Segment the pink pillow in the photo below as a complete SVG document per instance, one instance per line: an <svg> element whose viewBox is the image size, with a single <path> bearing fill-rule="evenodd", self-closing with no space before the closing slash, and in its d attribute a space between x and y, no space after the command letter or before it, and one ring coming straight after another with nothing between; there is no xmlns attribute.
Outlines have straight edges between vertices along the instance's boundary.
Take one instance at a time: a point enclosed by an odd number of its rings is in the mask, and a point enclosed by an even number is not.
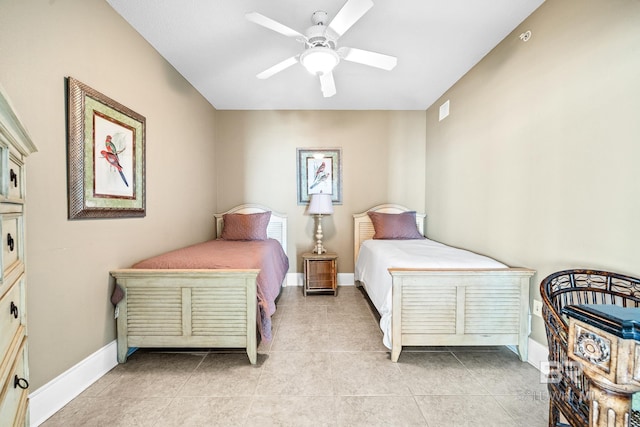
<svg viewBox="0 0 640 427"><path fill-rule="evenodd" d="M221 235L221 239L226 240L267 240L267 227L270 220L271 211L248 214L223 214L223 229Z"/></svg>
<svg viewBox="0 0 640 427"><path fill-rule="evenodd" d="M375 233L372 239L424 239L417 228L415 211L402 212L404 213L393 214L374 212L367 212L373 224Z"/></svg>

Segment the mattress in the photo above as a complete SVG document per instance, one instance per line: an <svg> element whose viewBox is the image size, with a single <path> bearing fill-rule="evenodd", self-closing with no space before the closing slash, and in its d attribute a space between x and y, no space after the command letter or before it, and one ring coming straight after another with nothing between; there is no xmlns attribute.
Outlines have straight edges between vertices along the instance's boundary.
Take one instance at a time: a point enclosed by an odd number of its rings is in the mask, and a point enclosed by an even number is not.
<svg viewBox="0 0 640 427"><path fill-rule="evenodd" d="M280 243L274 239L246 241L230 241L217 239L168 252L136 263L131 268L148 269L260 269L257 279L258 319L258 328L264 341L271 341L271 317L276 311L275 301L278 296L284 279L289 267L289 261Z"/></svg>
<svg viewBox="0 0 640 427"><path fill-rule="evenodd" d="M383 344L391 350L392 278L387 268L426 268L443 269L452 268L469 269L492 268L507 268L507 266L491 258L469 251L453 247L428 239L404 240L376 240L370 239L362 243L356 263L354 275L356 280L362 282L370 299L380 315L380 326L383 333Z"/></svg>

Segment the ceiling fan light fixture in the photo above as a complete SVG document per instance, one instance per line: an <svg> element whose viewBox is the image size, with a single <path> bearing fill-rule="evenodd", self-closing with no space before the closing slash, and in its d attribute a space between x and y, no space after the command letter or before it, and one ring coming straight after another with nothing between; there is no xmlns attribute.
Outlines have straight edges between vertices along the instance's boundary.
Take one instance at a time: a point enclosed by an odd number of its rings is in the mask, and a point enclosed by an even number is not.
<svg viewBox="0 0 640 427"><path fill-rule="evenodd" d="M311 47L303 52L300 57L300 61L307 70L310 73L314 75L330 73L340 61L340 58L338 54L335 50L325 47Z"/></svg>

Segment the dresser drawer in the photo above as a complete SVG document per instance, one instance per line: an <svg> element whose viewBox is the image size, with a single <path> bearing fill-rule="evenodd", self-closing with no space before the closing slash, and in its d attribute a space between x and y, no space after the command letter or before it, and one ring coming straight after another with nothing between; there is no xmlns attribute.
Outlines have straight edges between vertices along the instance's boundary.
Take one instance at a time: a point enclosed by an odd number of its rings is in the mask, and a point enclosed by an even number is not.
<svg viewBox="0 0 640 427"><path fill-rule="evenodd" d="M16 204L23 204L25 199L24 172L24 164L20 155L14 152L2 144L2 140L0 137L0 201L4 202L8 202Z"/></svg>
<svg viewBox="0 0 640 427"><path fill-rule="evenodd" d="M26 346L26 338L24 338L13 364L9 375L4 383L0 392L0 426L25 426L27 416L29 385L28 380L28 376Z"/></svg>
<svg viewBox="0 0 640 427"><path fill-rule="evenodd" d="M24 198L23 169L24 165L23 162L16 158L10 153L8 161L8 202L24 203Z"/></svg>
<svg viewBox="0 0 640 427"><path fill-rule="evenodd" d="M1 216L0 235L0 243L2 246L2 281L4 281L8 274L15 268L22 264L23 253L22 230L22 214L5 214Z"/></svg>
<svg viewBox="0 0 640 427"><path fill-rule="evenodd" d="M8 356L8 351L12 341L21 342L15 338L17 333L24 335L24 322L25 317L24 312L25 299L24 276L21 276L19 280L15 282L0 300L0 355Z"/></svg>
<svg viewBox="0 0 640 427"><path fill-rule="evenodd" d="M9 173L8 163L9 155L9 148L4 144L8 143L0 131L0 200L5 202L8 197Z"/></svg>

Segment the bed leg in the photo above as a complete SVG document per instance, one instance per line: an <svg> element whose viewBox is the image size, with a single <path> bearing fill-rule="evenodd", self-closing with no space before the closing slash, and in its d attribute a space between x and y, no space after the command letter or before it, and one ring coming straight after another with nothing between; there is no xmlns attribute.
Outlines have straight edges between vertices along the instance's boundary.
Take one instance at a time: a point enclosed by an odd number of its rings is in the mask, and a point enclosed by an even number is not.
<svg viewBox="0 0 640 427"><path fill-rule="evenodd" d="M257 351L251 351L248 347L247 349L247 354L252 365L255 365L257 361Z"/></svg>
<svg viewBox="0 0 640 427"><path fill-rule="evenodd" d="M522 362L527 362L528 360L528 355L527 346L518 345L518 351L519 357Z"/></svg>
<svg viewBox="0 0 640 427"><path fill-rule="evenodd" d="M128 348L125 343L125 345L122 345L119 341L117 344L117 359L118 363L122 364L126 362L128 353Z"/></svg>
<svg viewBox="0 0 640 427"><path fill-rule="evenodd" d="M127 309L126 296L126 289L125 291L125 297L118 304L116 309L118 313L116 322L117 330L117 357L118 363L124 363L126 362L129 350L128 341Z"/></svg>
<svg viewBox="0 0 640 427"><path fill-rule="evenodd" d="M391 361L393 362L397 362L399 358L400 353L402 349L402 346L398 346L392 345L391 357Z"/></svg>
<svg viewBox="0 0 640 427"><path fill-rule="evenodd" d="M528 337L526 334L522 334L520 338L518 344L518 348L517 346L519 356L521 361L523 362L527 362L528 360Z"/></svg>

